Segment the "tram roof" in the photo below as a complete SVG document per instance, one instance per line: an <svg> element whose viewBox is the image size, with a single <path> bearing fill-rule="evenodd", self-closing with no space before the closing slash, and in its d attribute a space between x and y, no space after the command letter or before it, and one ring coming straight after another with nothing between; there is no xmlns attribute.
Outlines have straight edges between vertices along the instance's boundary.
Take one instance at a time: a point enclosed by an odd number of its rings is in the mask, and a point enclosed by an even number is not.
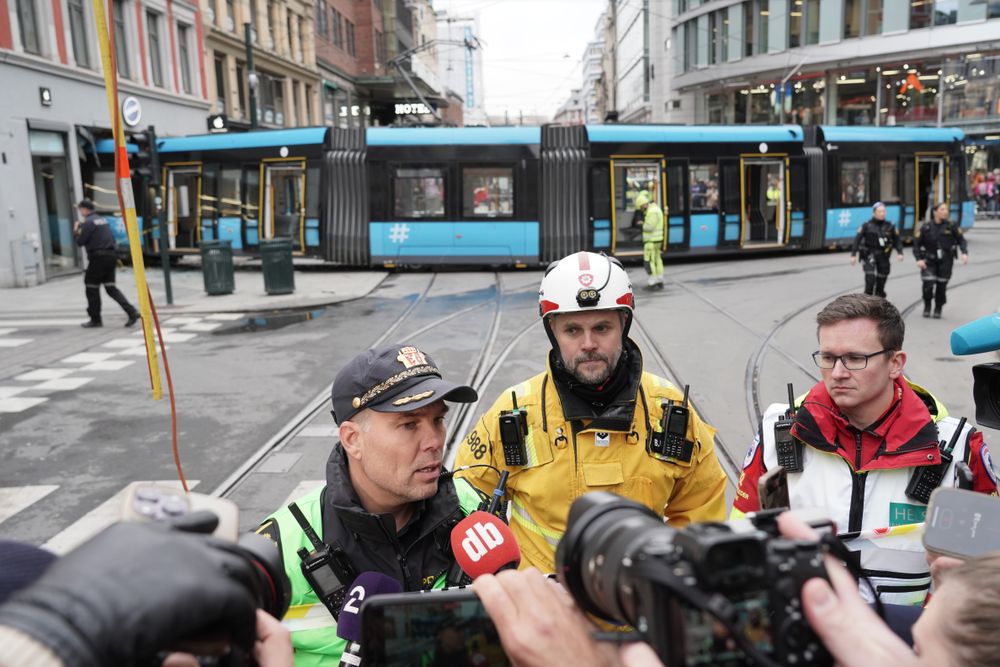
<svg viewBox="0 0 1000 667"><path fill-rule="evenodd" d="M794 142L801 143L803 139L802 129L796 125L764 126L694 126L672 125L586 125L589 138L592 143L648 142L701 143L754 142Z"/></svg>
<svg viewBox="0 0 1000 667"><path fill-rule="evenodd" d="M957 128L917 127L895 126L896 127L820 126L825 141L842 142L944 142L948 143L964 140L964 132Z"/></svg>
<svg viewBox="0 0 1000 667"><path fill-rule="evenodd" d="M277 130L262 130L246 132L232 132L163 138L158 142L159 152L186 152L220 150L234 150L296 145L324 145L328 131L328 127L307 127Z"/></svg>
<svg viewBox="0 0 1000 667"><path fill-rule="evenodd" d="M539 144L541 139L541 127L534 127L517 126L509 127L415 128L385 127L367 129L367 145L372 146L400 146L415 145L419 146L454 145Z"/></svg>

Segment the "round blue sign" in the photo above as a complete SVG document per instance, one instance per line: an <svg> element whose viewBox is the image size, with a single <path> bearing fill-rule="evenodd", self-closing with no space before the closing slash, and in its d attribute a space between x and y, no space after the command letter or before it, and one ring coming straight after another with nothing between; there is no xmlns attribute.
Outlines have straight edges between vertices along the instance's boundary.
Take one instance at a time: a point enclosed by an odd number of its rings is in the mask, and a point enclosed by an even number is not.
<svg viewBox="0 0 1000 667"><path fill-rule="evenodd" d="M127 96L122 102L122 117L123 121L127 126L132 127L137 126L141 119L142 112L140 103L138 99L132 96Z"/></svg>

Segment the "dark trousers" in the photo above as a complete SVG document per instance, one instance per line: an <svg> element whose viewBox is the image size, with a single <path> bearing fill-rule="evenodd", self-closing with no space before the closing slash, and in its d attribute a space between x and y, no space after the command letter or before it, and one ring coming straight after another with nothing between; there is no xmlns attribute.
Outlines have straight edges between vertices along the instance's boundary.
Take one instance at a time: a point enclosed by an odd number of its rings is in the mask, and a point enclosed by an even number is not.
<svg viewBox="0 0 1000 667"><path fill-rule="evenodd" d="M949 257L941 260L926 259L926 268L921 271L923 298L926 306L933 301L937 310L946 303L946 296L947 284L951 277L953 265L953 259Z"/></svg>
<svg viewBox="0 0 1000 667"><path fill-rule="evenodd" d="M103 284L105 290L110 297L119 304L126 314L130 316L138 312L115 285L115 272L117 261L117 255L113 251L106 253L96 253L89 256L88 265L85 271L84 278L88 306L87 311L92 322L101 322L101 303L100 288Z"/></svg>
<svg viewBox="0 0 1000 667"><path fill-rule="evenodd" d="M886 295L884 287L891 269L891 265L890 258L883 254L865 257L862 262L865 278L865 294L879 296L885 298Z"/></svg>

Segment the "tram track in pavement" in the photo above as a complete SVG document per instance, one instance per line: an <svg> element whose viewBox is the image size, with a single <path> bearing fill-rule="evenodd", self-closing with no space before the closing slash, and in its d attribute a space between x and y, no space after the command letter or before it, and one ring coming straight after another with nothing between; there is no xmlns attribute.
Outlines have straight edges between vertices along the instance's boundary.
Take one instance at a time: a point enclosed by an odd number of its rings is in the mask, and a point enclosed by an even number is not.
<svg viewBox="0 0 1000 667"><path fill-rule="evenodd" d="M304 407L211 492L213 496L226 497L234 493L243 481L253 473L260 463L272 453L280 451L323 410L328 409L329 400L329 388L325 387L317 395L307 402ZM406 338L413 338L476 310L494 304L493 315L483 348L469 375L471 382L482 381L484 370L482 360L495 344L499 329L499 322L502 311L503 289L499 274L494 272L494 296L433 320L416 329L406 332ZM384 343L401 330L406 322L426 300L439 274L434 273L422 292L418 294L397 318L369 347L375 347Z"/></svg>

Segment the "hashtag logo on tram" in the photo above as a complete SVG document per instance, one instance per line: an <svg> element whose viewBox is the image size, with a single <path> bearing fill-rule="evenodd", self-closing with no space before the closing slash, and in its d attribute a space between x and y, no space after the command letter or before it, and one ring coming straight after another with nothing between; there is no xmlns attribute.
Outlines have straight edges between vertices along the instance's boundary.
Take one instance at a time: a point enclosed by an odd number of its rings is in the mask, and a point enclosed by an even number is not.
<svg viewBox="0 0 1000 667"><path fill-rule="evenodd" d="M839 226L844 227L848 227L851 223L851 216L849 211L845 209L846 210L842 210L839 216L838 221Z"/></svg>
<svg viewBox="0 0 1000 667"><path fill-rule="evenodd" d="M389 240L393 243L400 243L405 242L408 238L410 230L409 225L396 223L389 230Z"/></svg>

